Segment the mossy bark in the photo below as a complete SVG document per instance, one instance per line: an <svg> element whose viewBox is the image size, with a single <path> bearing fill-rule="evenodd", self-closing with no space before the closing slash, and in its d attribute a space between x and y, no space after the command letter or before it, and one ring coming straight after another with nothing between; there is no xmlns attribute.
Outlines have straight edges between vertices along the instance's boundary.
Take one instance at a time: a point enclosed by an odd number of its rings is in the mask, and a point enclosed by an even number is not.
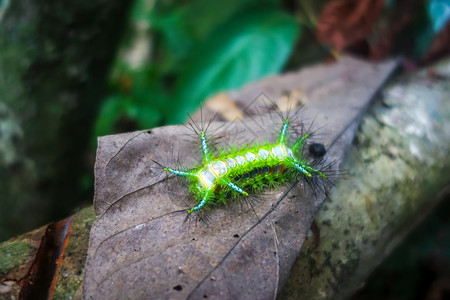
<svg viewBox="0 0 450 300"><path fill-rule="evenodd" d="M365 280L375 267L387 257L413 227L422 220L441 199L443 191L448 193L450 165L450 104L448 97L450 81L441 79L450 77L450 61L446 60L433 69L439 76L429 74L425 71L395 81L383 91L382 95L370 110L370 114L365 117L352 149L345 159L344 167L349 173L346 179L341 180L329 199L325 201L315 219L316 226L303 246L300 254L292 270L290 279L281 294L279 299L346 299L364 284Z"/></svg>
<svg viewBox="0 0 450 300"><path fill-rule="evenodd" d="M73 222L70 237L65 250L61 266L55 276L55 287L53 294L53 299L77 299L81 298L81 288L84 276L84 267L86 259L90 229L95 219L93 207L88 207L73 215ZM36 258L35 257L46 230L45 226L9 240L0 244L0 299L17 299L19 296L21 280L25 278Z"/></svg>
<svg viewBox="0 0 450 300"><path fill-rule="evenodd" d="M69 214L76 203L90 198L91 191L79 181L83 174L91 174L88 151L92 133L91 129L100 102L104 94L107 73L115 52L131 1L77 1L71 2L18 0L14 1L3 1L0 13L0 197L0 241L12 235Z"/></svg>

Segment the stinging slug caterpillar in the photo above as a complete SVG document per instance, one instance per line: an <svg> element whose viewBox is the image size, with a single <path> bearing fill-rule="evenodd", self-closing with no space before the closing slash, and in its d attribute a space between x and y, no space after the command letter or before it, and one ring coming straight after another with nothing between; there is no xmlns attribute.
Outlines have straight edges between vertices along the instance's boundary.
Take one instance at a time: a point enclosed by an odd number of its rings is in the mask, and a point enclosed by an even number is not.
<svg viewBox="0 0 450 300"><path fill-rule="evenodd" d="M201 130L198 134L200 136L203 161L201 165L186 171L165 167L164 170L178 176L186 177L190 184L190 191L198 201L196 206L188 210L188 214L199 211L213 204L226 203L229 198L246 197L252 193L256 193L301 179L314 185L321 184L318 180L328 182L328 174L317 167L318 163L310 163L302 150L311 134L307 133L303 135L291 146L287 143L288 128L291 120L286 118L283 124L276 143L268 143L256 145L249 145L239 148L233 148L227 151L219 149L219 154L215 155L210 149L205 131ZM313 156L322 156L326 153L322 144L311 144L309 149ZM320 149L311 151L311 145Z"/></svg>

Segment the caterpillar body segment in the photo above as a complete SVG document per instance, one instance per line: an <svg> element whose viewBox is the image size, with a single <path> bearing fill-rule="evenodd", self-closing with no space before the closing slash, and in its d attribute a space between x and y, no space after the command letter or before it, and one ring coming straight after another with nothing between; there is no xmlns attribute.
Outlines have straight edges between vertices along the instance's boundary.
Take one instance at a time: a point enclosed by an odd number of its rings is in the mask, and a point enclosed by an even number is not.
<svg viewBox="0 0 450 300"><path fill-rule="evenodd" d="M199 202L196 206L188 210L189 214L215 203L226 203L229 198L235 198L239 196L247 196L251 193L256 193L268 188L273 188L291 182L300 177L307 178L318 177L327 179L327 175L310 165L304 157L301 151L306 141L311 135L305 134L290 147L287 144L287 134L289 123L289 117L284 121L276 144L267 143L262 145L247 146L230 150L226 152L222 150L216 158L209 149L205 131L200 131L201 145L203 156L203 163L189 171L182 171L170 168L164 168L164 170L178 176L186 177L191 182L190 191Z"/></svg>

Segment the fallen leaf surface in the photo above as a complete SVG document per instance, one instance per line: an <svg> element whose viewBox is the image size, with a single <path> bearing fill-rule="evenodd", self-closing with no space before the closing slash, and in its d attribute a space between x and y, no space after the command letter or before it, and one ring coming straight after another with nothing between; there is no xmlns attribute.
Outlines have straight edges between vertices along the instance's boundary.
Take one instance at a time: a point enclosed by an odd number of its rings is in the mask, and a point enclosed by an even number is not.
<svg viewBox="0 0 450 300"><path fill-rule="evenodd" d="M181 126L168 126L145 131L100 137L95 170L96 188L94 203L97 219L92 228L83 291L84 299L121 299L125 298L178 299L192 298L273 299L289 276L290 269L298 254L316 213L325 196L315 194L302 182L280 190L264 193L249 201L236 201L226 206L215 206L208 212L205 222L192 217L187 218L186 211L194 205L187 192L187 185L174 177L165 175L155 162L174 165L178 158L182 166L193 166L202 159L195 138L188 128ZM306 108L300 112L307 128L312 124L312 130L320 129L320 140L327 148L327 160L343 158L346 147L352 140L361 114L374 94L397 64L393 60L375 65L345 58L340 64L312 69L291 74L277 77L265 83L268 91L283 90L283 81L293 90L298 79L308 74L316 78L307 80L309 87L297 84L297 88L307 90L309 97ZM274 141L274 134L280 130L274 125L273 116L254 116L241 122L223 123L213 122L207 132L220 132L222 146L269 140ZM244 89L237 104L242 104L251 89ZM322 81L331 74L335 75L330 81Z"/></svg>
<svg viewBox="0 0 450 300"><path fill-rule="evenodd" d="M48 225L46 229L45 234L42 238L40 246L33 263L27 275L20 280L21 289L19 297L21 299L51 299L55 285L56 279L56 275L60 267L66 246L70 235L73 222L73 217L69 217L61 221Z"/></svg>

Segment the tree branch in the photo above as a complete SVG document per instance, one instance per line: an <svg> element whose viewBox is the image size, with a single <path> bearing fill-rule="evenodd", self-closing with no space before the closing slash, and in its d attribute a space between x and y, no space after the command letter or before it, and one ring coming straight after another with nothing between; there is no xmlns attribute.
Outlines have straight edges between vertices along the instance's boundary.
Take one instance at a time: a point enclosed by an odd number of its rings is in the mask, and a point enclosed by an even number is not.
<svg viewBox="0 0 450 300"><path fill-rule="evenodd" d="M345 159L344 167L349 173L348 178L341 180L328 199L321 208L315 219L318 229L306 240L301 252L292 270L291 275L279 298L284 299L346 299L364 284L365 280L373 270L402 240L413 227L426 217L439 201L443 192L448 191L450 164L448 157L450 142L450 104L446 92L450 87L450 59L437 65L433 70L440 76L430 76L425 70L408 77L395 79L384 91L365 117L352 149ZM319 245L313 244L316 239L321 240ZM447 80L440 80L441 76Z"/></svg>

